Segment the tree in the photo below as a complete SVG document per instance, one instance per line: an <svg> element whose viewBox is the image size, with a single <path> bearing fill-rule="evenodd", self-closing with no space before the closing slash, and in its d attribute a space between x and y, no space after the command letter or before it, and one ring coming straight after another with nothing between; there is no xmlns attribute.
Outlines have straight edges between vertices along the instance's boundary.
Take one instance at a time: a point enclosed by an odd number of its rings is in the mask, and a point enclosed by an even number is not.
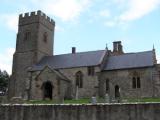
<svg viewBox="0 0 160 120"><path fill-rule="evenodd" d="M8 87L9 75L6 71L1 71L0 69L0 91L4 91L5 92Z"/></svg>

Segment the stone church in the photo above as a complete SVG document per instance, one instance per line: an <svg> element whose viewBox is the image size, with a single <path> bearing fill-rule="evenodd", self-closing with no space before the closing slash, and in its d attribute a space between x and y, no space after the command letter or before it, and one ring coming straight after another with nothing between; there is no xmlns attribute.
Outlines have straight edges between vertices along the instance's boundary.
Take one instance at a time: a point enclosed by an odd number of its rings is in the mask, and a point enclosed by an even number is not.
<svg viewBox="0 0 160 120"><path fill-rule="evenodd" d="M96 95L97 96L103 97L107 94L114 99L118 97L127 98L160 97L160 78L159 74L160 68L156 60L156 55L154 47L152 50L134 53L124 53L123 48L121 41L117 41L113 42L113 50L106 49L102 50L82 52L76 52L76 48L74 46L70 54L55 55L53 54L54 48L54 38L55 22L49 17L40 11L36 12L21 14L19 16L19 22L17 38L16 43L16 50L13 57L13 63L12 74L9 83L9 98L16 97L21 97L25 99L35 100L50 99L75 99L76 97L81 98L88 98Z"/></svg>

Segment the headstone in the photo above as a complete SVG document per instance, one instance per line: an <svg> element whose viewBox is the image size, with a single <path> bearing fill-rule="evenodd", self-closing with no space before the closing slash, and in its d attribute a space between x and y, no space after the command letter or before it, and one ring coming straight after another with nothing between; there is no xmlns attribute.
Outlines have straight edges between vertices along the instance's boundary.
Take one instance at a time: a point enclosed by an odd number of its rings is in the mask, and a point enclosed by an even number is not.
<svg viewBox="0 0 160 120"><path fill-rule="evenodd" d="M20 104L24 103L24 99L23 101L22 97L14 97L9 101L13 104Z"/></svg>
<svg viewBox="0 0 160 120"><path fill-rule="evenodd" d="M91 103L94 104L98 103L97 102L96 96L95 98L94 95L91 99Z"/></svg>
<svg viewBox="0 0 160 120"><path fill-rule="evenodd" d="M105 97L105 102L108 103L110 102L110 99L108 94L106 92Z"/></svg>
<svg viewBox="0 0 160 120"><path fill-rule="evenodd" d="M122 102L123 103L127 103L129 101L127 99L123 99Z"/></svg>
<svg viewBox="0 0 160 120"><path fill-rule="evenodd" d="M116 99L112 99L111 102L112 103L117 103Z"/></svg>
<svg viewBox="0 0 160 120"><path fill-rule="evenodd" d="M78 90L78 86L76 86L76 100L80 99L79 98Z"/></svg>

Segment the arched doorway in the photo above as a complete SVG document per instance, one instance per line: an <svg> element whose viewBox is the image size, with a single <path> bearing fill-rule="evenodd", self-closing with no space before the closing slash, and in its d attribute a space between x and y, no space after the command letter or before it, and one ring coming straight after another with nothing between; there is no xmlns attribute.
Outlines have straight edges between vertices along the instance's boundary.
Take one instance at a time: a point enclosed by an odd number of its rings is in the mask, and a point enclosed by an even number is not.
<svg viewBox="0 0 160 120"><path fill-rule="evenodd" d="M51 83L52 82L46 81L48 82L43 83L42 89L43 87L43 99L52 99L53 87Z"/></svg>
<svg viewBox="0 0 160 120"><path fill-rule="evenodd" d="M120 98L120 90L118 85L116 85L115 88L115 98L117 98L115 99Z"/></svg>

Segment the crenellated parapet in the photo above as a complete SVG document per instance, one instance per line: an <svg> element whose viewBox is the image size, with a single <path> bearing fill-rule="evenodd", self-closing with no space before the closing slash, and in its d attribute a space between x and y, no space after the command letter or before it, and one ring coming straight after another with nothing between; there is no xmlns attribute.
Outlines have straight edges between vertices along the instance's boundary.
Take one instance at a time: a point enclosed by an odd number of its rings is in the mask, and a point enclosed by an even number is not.
<svg viewBox="0 0 160 120"><path fill-rule="evenodd" d="M41 23L45 22L46 25L46 22L51 23L49 24L55 25L55 21L48 16L44 13L42 11L38 10L39 11L34 12L36 11L32 12L30 12L22 14L19 15L19 25L28 24L34 22L34 23L37 22L41 22Z"/></svg>

